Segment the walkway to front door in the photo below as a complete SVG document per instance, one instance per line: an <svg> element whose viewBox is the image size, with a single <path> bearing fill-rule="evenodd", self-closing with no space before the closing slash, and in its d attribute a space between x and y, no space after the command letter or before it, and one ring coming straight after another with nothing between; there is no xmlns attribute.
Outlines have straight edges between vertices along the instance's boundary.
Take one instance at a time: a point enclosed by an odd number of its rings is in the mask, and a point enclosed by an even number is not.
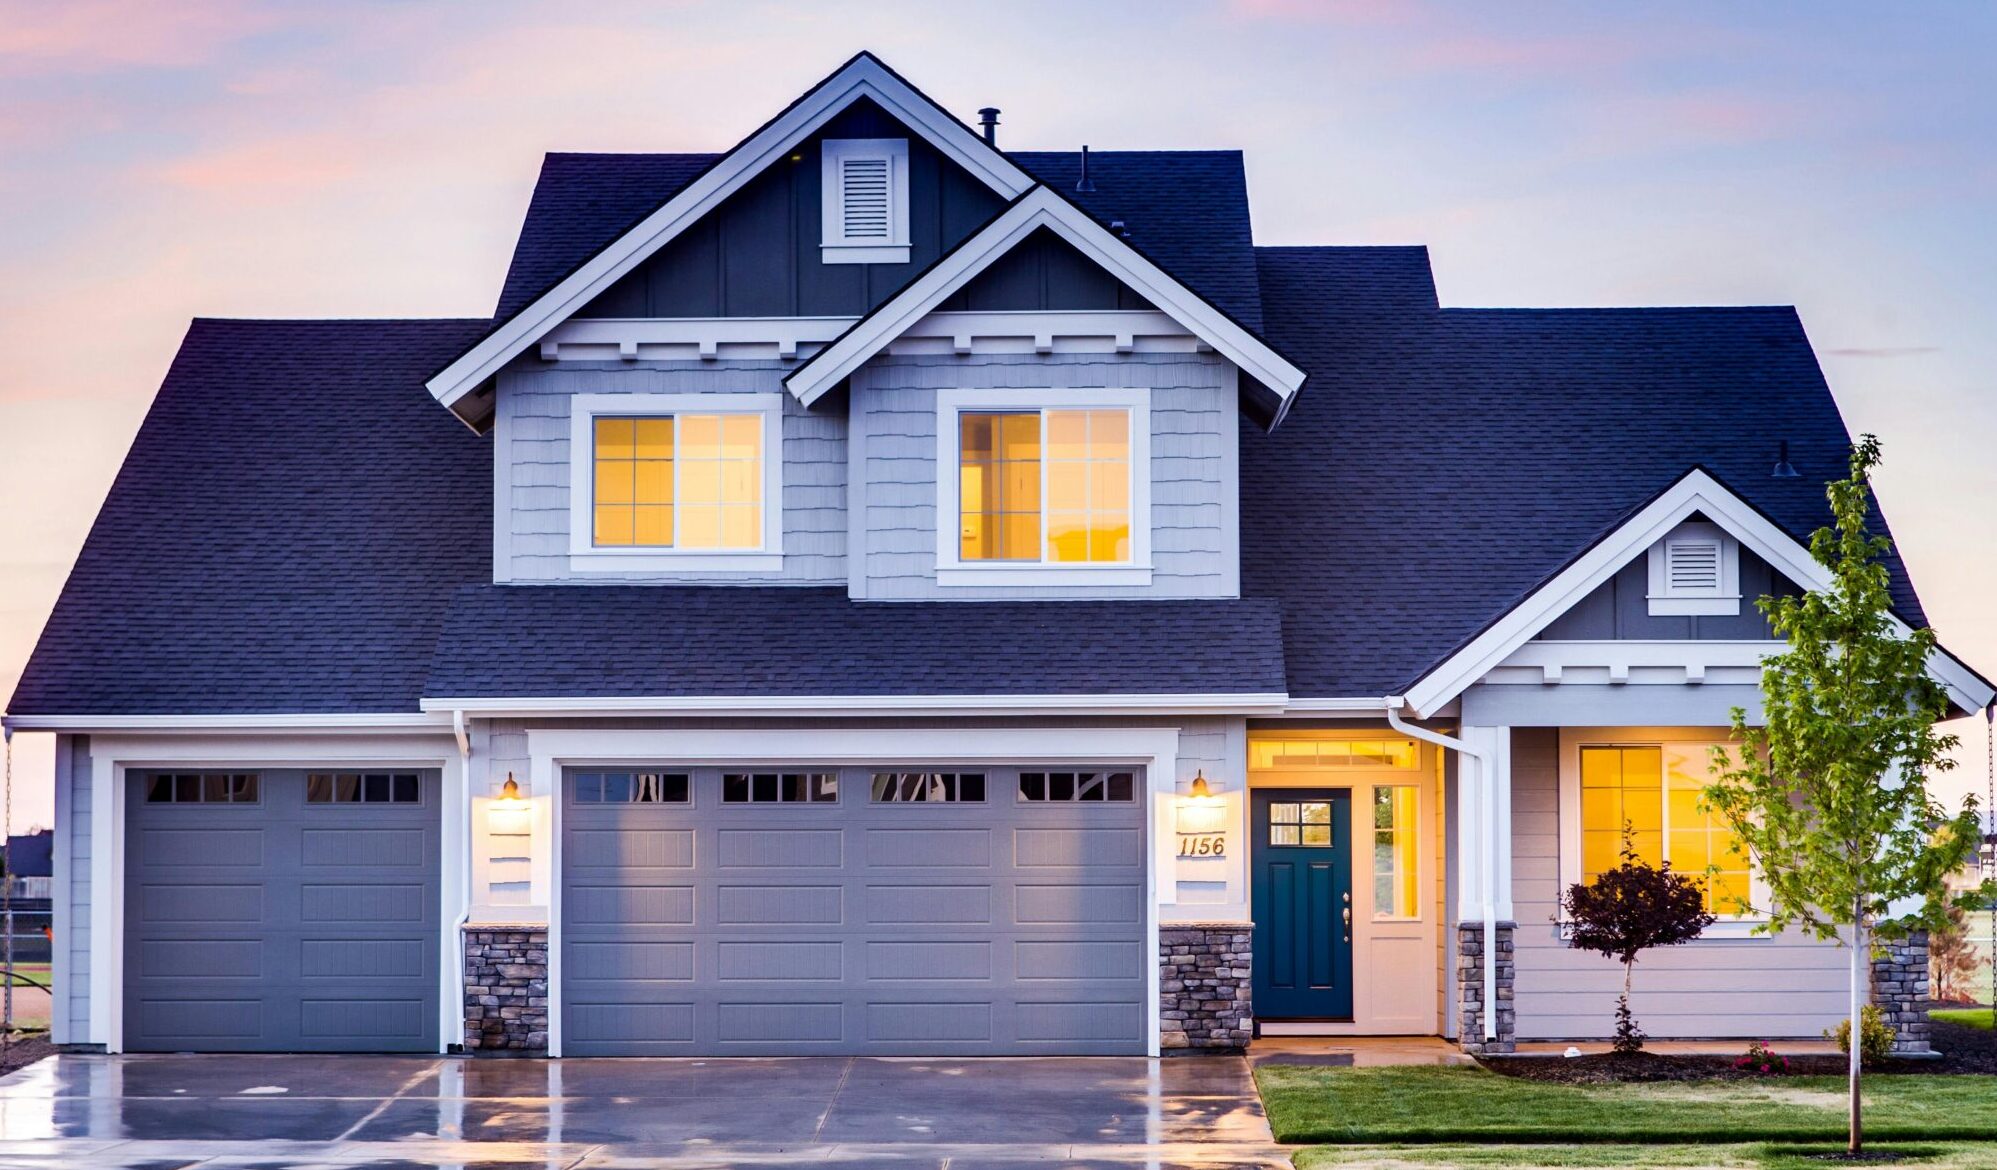
<svg viewBox="0 0 1997 1170"><path fill-rule="evenodd" d="M1254 975L1251 999L1258 1019L1351 1019L1353 1014L1352 933L1351 789L1266 788L1253 792L1251 828Z"/></svg>
<svg viewBox="0 0 1997 1170"><path fill-rule="evenodd" d="M0 1080L0 1165L121 1169L167 1165L329 1167L529 1164L560 1169L834 1167L844 1170L988 1170L1025 1165L1095 1170L1271 1170L1289 1165L1287 1151L1274 1145L1242 1057L1135 1058L890 1059L886 1058L480 1060L427 1057L231 1056L55 1056Z"/></svg>

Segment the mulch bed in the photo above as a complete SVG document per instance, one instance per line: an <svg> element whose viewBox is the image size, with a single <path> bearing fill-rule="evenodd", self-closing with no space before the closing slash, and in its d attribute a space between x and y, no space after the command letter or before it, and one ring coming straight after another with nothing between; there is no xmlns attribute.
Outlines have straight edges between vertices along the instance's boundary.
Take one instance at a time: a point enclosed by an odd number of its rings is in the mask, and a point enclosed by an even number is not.
<svg viewBox="0 0 1997 1170"><path fill-rule="evenodd" d="M1733 1055L1681 1055L1604 1053L1573 1058L1546 1056L1480 1058L1481 1065L1503 1075L1537 1081L1578 1084L1766 1079L1763 1073L1735 1068ZM1935 1021L1930 1039L1935 1049L1946 1054L1942 1060L1890 1061L1871 1072L1935 1075L1997 1074L1997 1033ZM1846 1057L1833 1054L1788 1055L1788 1075L1845 1075ZM1781 1054L1779 1042L1772 1046Z"/></svg>
<svg viewBox="0 0 1997 1170"><path fill-rule="evenodd" d="M45 1031L14 1037L6 1046L5 1059L0 1061L0 1076L50 1056L55 1050Z"/></svg>

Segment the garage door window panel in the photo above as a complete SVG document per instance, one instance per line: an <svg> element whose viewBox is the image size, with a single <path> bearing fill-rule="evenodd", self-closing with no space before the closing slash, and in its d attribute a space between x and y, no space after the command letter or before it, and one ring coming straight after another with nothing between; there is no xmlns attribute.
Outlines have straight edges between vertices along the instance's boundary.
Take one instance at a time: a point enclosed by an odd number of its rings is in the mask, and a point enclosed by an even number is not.
<svg viewBox="0 0 1997 1170"><path fill-rule="evenodd" d="M687 804L691 802L691 774L687 772L645 771L576 772L573 777L575 800L580 803L635 804Z"/></svg>
<svg viewBox="0 0 1997 1170"><path fill-rule="evenodd" d="M1113 771L1051 770L1023 772L1019 775L1018 798L1023 803L1130 803L1136 799L1135 773L1128 771Z"/></svg>
<svg viewBox="0 0 1997 1170"><path fill-rule="evenodd" d="M351 773L312 773L307 775L306 800L307 805L372 804L420 804L422 800L419 778L416 773L355 772Z"/></svg>
<svg viewBox="0 0 1997 1170"><path fill-rule="evenodd" d="M838 802L839 778L836 772L730 772L722 774L722 799L724 804L829 804Z"/></svg>
<svg viewBox="0 0 1997 1170"><path fill-rule="evenodd" d="M154 804L258 804L261 796L260 775L253 773L202 772L198 773L153 773L146 777L146 802Z"/></svg>
<svg viewBox="0 0 1997 1170"><path fill-rule="evenodd" d="M873 803L983 803L986 798L986 775L980 772L877 772L872 775L871 796Z"/></svg>

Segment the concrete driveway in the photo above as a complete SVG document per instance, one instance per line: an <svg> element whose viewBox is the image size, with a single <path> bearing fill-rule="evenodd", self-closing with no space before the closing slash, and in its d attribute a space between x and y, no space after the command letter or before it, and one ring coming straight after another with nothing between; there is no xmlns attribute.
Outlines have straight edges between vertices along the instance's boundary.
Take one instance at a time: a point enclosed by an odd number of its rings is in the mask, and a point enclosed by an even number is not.
<svg viewBox="0 0 1997 1170"><path fill-rule="evenodd" d="M1284 1167L1289 1159L1272 1141L1244 1061L1239 1057L979 1059L792 1058L761 1060L480 1060L421 1057L209 1056L55 1056L0 1080L0 1167L88 1166L97 1170L337 1167L342 1170L440 1166L643 1167L833 1167L946 1170Z"/></svg>

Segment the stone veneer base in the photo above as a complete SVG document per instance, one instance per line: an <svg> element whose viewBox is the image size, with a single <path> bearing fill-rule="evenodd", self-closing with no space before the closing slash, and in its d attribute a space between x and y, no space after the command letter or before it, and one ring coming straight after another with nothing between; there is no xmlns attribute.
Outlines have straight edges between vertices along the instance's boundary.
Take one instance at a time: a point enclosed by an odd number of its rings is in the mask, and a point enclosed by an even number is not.
<svg viewBox="0 0 1997 1170"><path fill-rule="evenodd" d="M1930 1040L1930 940L1927 931L1913 931L1904 939L1878 942L1871 963L1871 999L1894 1034L1891 1051L1895 1056L1917 1058L1933 1055Z"/></svg>
<svg viewBox="0 0 1997 1170"><path fill-rule="evenodd" d="M1253 926L1245 923L1161 924L1159 937L1160 991L1160 1048L1165 1053L1241 1050L1247 1046L1253 1034L1251 995Z"/></svg>
<svg viewBox="0 0 1997 1170"><path fill-rule="evenodd" d="M1495 1002L1497 1014L1497 1037L1489 1040L1484 1035L1484 1012L1487 1002L1483 956L1483 923L1465 921L1457 926L1457 978L1459 1045L1464 1052L1479 1055L1502 1055L1516 1052L1516 1035L1514 942L1516 922L1496 922L1497 946L1496 987L1488 998Z"/></svg>
<svg viewBox="0 0 1997 1170"><path fill-rule="evenodd" d="M544 925L468 925L464 932L465 991L465 1051L479 1055L545 1055L548 1041L548 931Z"/></svg>

